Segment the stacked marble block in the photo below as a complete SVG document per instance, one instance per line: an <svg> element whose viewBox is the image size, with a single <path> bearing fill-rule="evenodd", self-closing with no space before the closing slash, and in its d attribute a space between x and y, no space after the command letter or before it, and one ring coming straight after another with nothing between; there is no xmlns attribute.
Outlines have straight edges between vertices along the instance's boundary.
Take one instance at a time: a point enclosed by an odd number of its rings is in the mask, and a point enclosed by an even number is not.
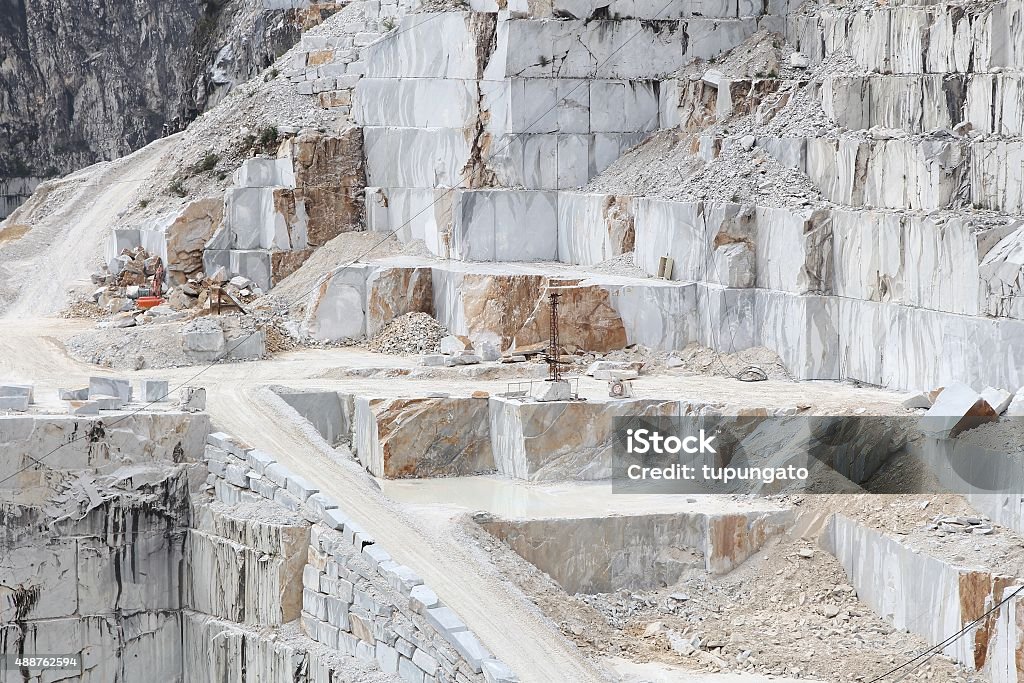
<svg viewBox="0 0 1024 683"><path fill-rule="evenodd" d="M373 536L351 519L314 484L278 463L272 455L242 445L224 433L213 433L208 440L207 456L210 469L208 483L213 486L217 499L228 505L251 503L265 505L267 500L300 516L312 524L302 578L301 625L305 634L328 648L367 661L375 661L381 669L412 683L431 683L465 681L509 682L518 680L505 664L494 658L450 608L445 607L413 569L395 562Z"/></svg>
<svg viewBox="0 0 1024 683"><path fill-rule="evenodd" d="M956 564L910 546L900 539L861 524L840 514L834 514L822 539L824 545L841 563L859 599L892 621L893 626L916 633L935 645L944 645L942 652L967 667L981 671L993 683L1022 683L1024 676L1019 664L1024 656L1024 592L1013 594L1023 585L1020 578L1001 575L995 569L968 563ZM950 642L948 637L980 619L963 637ZM996 608L1005 598L1010 600Z"/></svg>
<svg viewBox="0 0 1024 683"><path fill-rule="evenodd" d="M544 260L552 250L558 189L581 186L661 125L660 80L694 57L711 57L736 45L756 30L763 7L737 3L705 3L707 12L691 3L677 2L659 12L651 3L621 3L621 14L602 15L596 6L551 9L547 14L528 16L525 8L497 11L484 3L472 11L405 17L395 38L369 47L367 75L356 88L355 118L364 127L367 155L367 220L369 229L397 233L402 240L422 239L436 255L471 260Z"/></svg>
<svg viewBox="0 0 1024 683"><path fill-rule="evenodd" d="M299 48L285 74L296 86L298 94L315 97L322 107L334 110L343 115L351 114L354 88L367 69L364 57L365 48L383 36L405 10L399 2L358 1L346 4L346 11L358 6L361 17L349 11L352 16L345 24L342 35L328 35L321 33L308 33L303 35Z"/></svg>
<svg viewBox="0 0 1024 683"><path fill-rule="evenodd" d="M243 275L265 291L297 269L315 250L341 233L362 228L362 189L365 184L362 155L362 136L359 129L351 127L331 136L307 131L286 139L278 149L278 158L250 158L235 172L233 187L225 191L223 221L203 247L202 266L210 277L223 267L228 276Z"/></svg>
<svg viewBox="0 0 1024 683"><path fill-rule="evenodd" d="M308 248L306 211L303 202L295 202L293 194L296 182L291 159L252 158L245 161L235 174L232 187L225 194L224 222L205 245L203 256L204 271L211 276L222 268L231 275L243 275L264 291L269 290L273 282L272 251L301 251Z"/></svg>

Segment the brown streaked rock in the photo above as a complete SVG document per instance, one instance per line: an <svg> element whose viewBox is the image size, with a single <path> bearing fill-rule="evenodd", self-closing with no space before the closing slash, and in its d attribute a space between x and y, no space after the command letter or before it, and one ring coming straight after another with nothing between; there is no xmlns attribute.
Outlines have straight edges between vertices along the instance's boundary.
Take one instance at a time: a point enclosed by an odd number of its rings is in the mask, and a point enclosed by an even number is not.
<svg viewBox="0 0 1024 683"><path fill-rule="evenodd" d="M428 267L395 267L378 269L368 278L367 335L372 336L392 319L408 313L419 312L434 315L432 269Z"/></svg>

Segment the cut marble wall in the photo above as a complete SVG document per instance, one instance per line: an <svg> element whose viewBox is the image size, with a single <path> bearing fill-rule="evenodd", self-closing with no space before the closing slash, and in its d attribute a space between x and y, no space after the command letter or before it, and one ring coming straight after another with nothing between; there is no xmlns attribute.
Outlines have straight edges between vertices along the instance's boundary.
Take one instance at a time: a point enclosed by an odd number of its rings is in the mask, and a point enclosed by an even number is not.
<svg viewBox="0 0 1024 683"><path fill-rule="evenodd" d="M1020 641L1012 640L1020 631L1019 602L1013 605L1014 613L1009 613L1005 605L973 631L973 636L949 641L949 634L957 632L989 611L1008 587L1020 585L1018 580L967 564L959 566L911 548L876 530L868 528L837 513L831 519L823 541L824 545L842 564L860 599L889 620L895 628L908 630L922 636L930 643L937 645L947 643L941 651L969 668L991 674L993 683L1017 683L1019 679L1013 671L1005 678L998 674L1000 664L1005 672L1006 652L990 660L989 656L995 647L1006 648L1008 642L1015 643L1011 647L1020 655Z"/></svg>
<svg viewBox="0 0 1024 683"><path fill-rule="evenodd" d="M632 197L572 192L558 193L556 204L557 212L557 247L558 261L579 265L594 265L632 251L635 245L635 223Z"/></svg>
<svg viewBox="0 0 1024 683"><path fill-rule="evenodd" d="M787 39L817 62L831 54L851 55L862 67L875 72L901 74L987 72L993 67L1010 67L1021 64L1024 57L1021 38L1022 25L1010 20L1020 6L1013 0L961 10L950 6L904 6L873 8L869 11L852 11L836 7L825 7L813 14L792 13L787 17Z"/></svg>
<svg viewBox="0 0 1024 683"><path fill-rule="evenodd" d="M964 381L981 386L998 386L1013 391L1024 385L1024 321L1008 319L994 319L959 315L905 306L838 298L836 303L839 352L843 377L888 387L925 389L945 385L954 381Z"/></svg>
<svg viewBox="0 0 1024 683"><path fill-rule="evenodd" d="M360 462L374 476L391 479L473 475L493 472L495 468L488 422L488 401L484 398L434 398L386 399L358 396L355 401L354 447Z"/></svg>
<svg viewBox="0 0 1024 683"><path fill-rule="evenodd" d="M929 467L943 487L961 494L975 510L988 516L994 523L1024 533L1024 498L1020 495L1024 488L1024 474L1016 461L1016 456L1007 449L999 450L979 446L956 439L943 439L927 436L914 445L915 452Z"/></svg>
<svg viewBox="0 0 1024 683"><path fill-rule="evenodd" d="M557 206L556 193L513 190L477 190L456 193L453 200L450 257L465 261L557 261Z"/></svg>
<svg viewBox="0 0 1024 683"><path fill-rule="evenodd" d="M41 416L0 417L0 482L0 497L18 496L21 501L34 489L46 489L48 470L90 470L94 468L126 466L174 460L176 452L195 453L209 431L209 418L205 415L169 411L156 413L130 413L119 417L116 425L107 424L100 418ZM44 453L54 451L43 463L44 467L36 467L30 453ZM94 435L91 439L73 439L80 432Z"/></svg>
<svg viewBox="0 0 1024 683"><path fill-rule="evenodd" d="M316 429L328 444L335 446L351 437L353 429L352 418L353 412L351 395L342 395L335 391L321 390L299 390L276 386L273 391Z"/></svg>
<svg viewBox="0 0 1024 683"><path fill-rule="evenodd" d="M789 528L793 521L792 511L780 511L718 515L701 513L659 514L589 518L512 520L490 519L481 523L485 529L511 547L515 552L552 578L568 593L611 593L621 590L651 590L676 584L681 577L696 571L724 574L734 569ZM558 538L558 543L544 542Z"/></svg>
<svg viewBox="0 0 1024 683"><path fill-rule="evenodd" d="M498 472L509 477L527 480L597 480L611 478L615 447L614 418L623 416L638 417L670 417L679 415L679 402L648 399L547 403L524 402L493 396L490 409L490 437Z"/></svg>
<svg viewBox="0 0 1024 683"><path fill-rule="evenodd" d="M367 276L366 333L371 337L394 318L413 312L431 313L433 309L433 269L427 266L420 267L385 267L374 270Z"/></svg>
<svg viewBox="0 0 1024 683"><path fill-rule="evenodd" d="M366 264L353 264L336 270L321 278L316 290L310 294L302 327L303 333L314 338L332 341L364 338L367 331L367 279L374 269Z"/></svg>
<svg viewBox="0 0 1024 683"><path fill-rule="evenodd" d="M452 203L459 190L424 188L390 188L368 187L366 195L366 224L368 230L395 235L398 240L405 244L419 239L432 254L448 259L451 252Z"/></svg>

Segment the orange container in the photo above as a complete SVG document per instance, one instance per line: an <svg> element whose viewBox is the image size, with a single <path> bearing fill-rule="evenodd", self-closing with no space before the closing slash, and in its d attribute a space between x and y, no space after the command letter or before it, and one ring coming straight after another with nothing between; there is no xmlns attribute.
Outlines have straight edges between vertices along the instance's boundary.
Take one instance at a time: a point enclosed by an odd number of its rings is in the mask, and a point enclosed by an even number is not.
<svg viewBox="0 0 1024 683"><path fill-rule="evenodd" d="M163 298L152 296L146 296L137 298L137 304L140 309L149 309L157 306L163 303Z"/></svg>

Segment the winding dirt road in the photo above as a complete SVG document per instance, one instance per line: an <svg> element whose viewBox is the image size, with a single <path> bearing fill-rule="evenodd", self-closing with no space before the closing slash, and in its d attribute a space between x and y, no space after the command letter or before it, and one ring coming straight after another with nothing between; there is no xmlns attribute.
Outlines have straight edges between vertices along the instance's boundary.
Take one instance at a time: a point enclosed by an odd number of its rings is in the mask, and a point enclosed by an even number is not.
<svg viewBox="0 0 1024 683"><path fill-rule="evenodd" d="M396 560L415 569L447 605L454 609L492 653L514 669L524 683L595 683L608 680L519 590L496 574L484 557L461 545L455 522L433 515L429 519L413 516L404 505L386 498L375 481L355 462L342 462L325 442L266 387L275 384L298 386L331 384L339 388L351 384L369 389L374 379L345 381L315 379L342 365L347 350L297 352L276 360L213 366L194 381L208 391L208 409L216 427L256 447L272 452L289 468L312 481L341 504L345 513L369 530ZM37 400L63 410L63 404L56 401L56 387L83 384L90 375L109 373L74 359L65 353L61 339L88 325L78 320L25 320L10 326L11 332L0 337L0 377L35 381ZM155 375L169 379L173 388L192 379L201 368L182 368L157 372L117 373L133 379Z"/></svg>
<svg viewBox="0 0 1024 683"><path fill-rule="evenodd" d="M45 186L17 212L10 217L10 221L28 224L32 228L25 236L0 250L0 283L6 291L17 293L4 313L3 318L30 318L54 314L66 306L66 291L69 287L87 284L118 215L129 207L137 191L157 168L177 138L170 137L156 141L131 155L111 162L96 165Z"/></svg>

